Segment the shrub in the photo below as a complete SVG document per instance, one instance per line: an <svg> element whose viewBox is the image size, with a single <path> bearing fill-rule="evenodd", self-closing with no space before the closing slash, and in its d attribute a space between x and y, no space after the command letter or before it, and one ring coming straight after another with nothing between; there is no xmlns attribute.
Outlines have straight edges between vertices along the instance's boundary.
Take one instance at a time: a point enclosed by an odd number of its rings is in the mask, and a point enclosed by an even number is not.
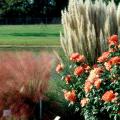
<svg viewBox="0 0 120 120"><path fill-rule="evenodd" d="M62 71L55 71L59 73L58 74L62 75L62 77L66 85L64 92L64 96L65 98L68 102L70 106L72 106L71 105L75 107L75 111L80 112L84 116L85 120L102 120L103 118L107 120L116 120L120 119L120 113L119 115L120 107L120 45L118 45L118 35L114 35L108 38L109 47L109 50L103 53L97 60L97 64L93 65L93 67L89 67L89 66L85 61L85 60L84 56L77 53L73 53L70 57L70 65L64 67Z"/></svg>

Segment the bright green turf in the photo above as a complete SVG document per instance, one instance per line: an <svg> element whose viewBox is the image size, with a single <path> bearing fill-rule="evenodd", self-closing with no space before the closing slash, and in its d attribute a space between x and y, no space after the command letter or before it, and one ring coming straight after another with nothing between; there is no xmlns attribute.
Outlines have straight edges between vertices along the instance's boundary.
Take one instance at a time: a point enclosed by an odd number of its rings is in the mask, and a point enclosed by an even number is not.
<svg viewBox="0 0 120 120"><path fill-rule="evenodd" d="M60 43L59 38L59 34L62 29L62 26L60 25L1 25L0 28L0 45L26 45L24 46L33 45L43 46L48 45L59 45Z"/></svg>

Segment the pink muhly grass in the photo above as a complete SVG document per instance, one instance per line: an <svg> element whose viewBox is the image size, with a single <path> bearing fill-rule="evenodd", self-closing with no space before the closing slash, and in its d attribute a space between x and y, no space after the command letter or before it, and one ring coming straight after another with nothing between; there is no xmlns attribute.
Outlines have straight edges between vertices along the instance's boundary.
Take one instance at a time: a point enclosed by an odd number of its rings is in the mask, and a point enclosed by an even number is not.
<svg viewBox="0 0 120 120"><path fill-rule="evenodd" d="M36 98L40 98L44 93L47 89L48 85L48 81L50 77L51 63L52 58L51 55L47 54L48 53L44 53L37 55L36 55L31 52L25 52L11 53L13 52L6 53L2 52L4 53L0 53L0 83L2 86L0 89L4 91L8 88L9 89L14 89L29 95L33 95Z"/></svg>
<svg viewBox="0 0 120 120"><path fill-rule="evenodd" d="M25 103L24 102L24 101L29 100L34 102L38 102L39 100L44 98L44 94L47 90L48 86L48 80L50 79L51 61L53 60L54 56L47 53L35 54L34 54L31 52L0 52L0 86L1 84L0 91L0 110L3 109L8 108L12 106L12 110L14 107L14 110L18 108L15 108L20 105L21 106L25 106L22 108L22 111L24 111L30 107L32 107L31 106Z"/></svg>

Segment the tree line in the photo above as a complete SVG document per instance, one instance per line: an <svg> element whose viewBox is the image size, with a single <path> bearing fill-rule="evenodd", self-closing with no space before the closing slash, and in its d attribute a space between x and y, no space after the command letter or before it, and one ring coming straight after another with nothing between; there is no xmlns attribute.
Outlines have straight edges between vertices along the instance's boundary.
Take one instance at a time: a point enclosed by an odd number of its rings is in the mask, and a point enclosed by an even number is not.
<svg viewBox="0 0 120 120"><path fill-rule="evenodd" d="M60 17L61 15L61 10L65 8L67 6L68 2L68 0L0 0L0 17L3 18L10 18L27 17L32 17L36 18L49 17Z"/></svg>
<svg viewBox="0 0 120 120"><path fill-rule="evenodd" d="M23 19L26 18L48 18L61 17L61 10L63 10L66 6L67 8L68 2L70 0L0 0L0 20L3 19L4 19L2 22L6 20L5 19L23 18ZM117 3L115 4L118 4L120 0L113 0ZM106 2L111 1L109 0L103 0ZM91 0L94 1L96 0ZM50 21L49 19L48 21ZM1 20L0 22L1 23Z"/></svg>

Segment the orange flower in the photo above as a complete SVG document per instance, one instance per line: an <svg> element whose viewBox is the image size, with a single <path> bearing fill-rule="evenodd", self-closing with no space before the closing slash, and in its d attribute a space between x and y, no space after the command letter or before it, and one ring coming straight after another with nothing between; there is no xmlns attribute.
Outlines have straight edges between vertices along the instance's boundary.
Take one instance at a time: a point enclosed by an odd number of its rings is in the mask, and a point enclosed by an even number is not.
<svg viewBox="0 0 120 120"><path fill-rule="evenodd" d="M95 79L94 84L94 85L98 90L100 87L101 83L101 79L97 78L99 79Z"/></svg>
<svg viewBox="0 0 120 120"><path fill-rule="evenodd" d="M76 98L76 95L74 90L70 91L64 91L64 96L66 100L71 102L75 102Z"/></svg>
<svg viewBox="0 0 120 120"><path fill-rule="evenodd" d="M119 43L118 48L120 48L120 44Z"/></svg>
<svg viewBox="0 0 120 120"><path fill-rule="evenodd" d="M77 61L75 60L79 57L79 53L72 53L70 57L70 60L75 61Z"/></svg>
<svg viewBox="0 0 120 120"><path fill-rule="evenodd" d="M110 46L113 45L118 45L118 36L116 35L112 35L109 39L108 37L108 42Z"/></svg>
<svg viewBox="0 0 120 120"><path fill-rule="evenodd" d="M118 114L120 114L120 111L118 111Z"/></svg>
<svg viewBox="0 0 120 120"><path fill-rule="evenodd" d="M103 56L101 56L96 60L99 62L105 62L107 59L110 53L111 52L105 52L101 55Z"/></svg>
<svg viewBox="0 0 120 120"><path fill-rule="evenodd" d="M85 56L83 55L79 55L79 57L75 60L78 62L85 62Z"/></svg>
<svg viewBox="0 0 120 120"><path fill-rule="evenodd" d="M86 64L84 64L83 67L87 73L90 69L90 66Z"/></svg>
<svg viewBox="0 0 120 120"><path fill-rule="evenodd" d="M100 75L103 71L103 68L101 67L96 67L95 69L94 67L94 72L96 75Z"/></svg>
<svg viewBox="0 0 120 120"><path fill-rule="evenodd" d="M69 75L68 74L65 78L66 84L69 84L71 80L71 76Z"/></svg>
<svg viewBox="0 0 120 120"><path fill-rule="evenodd" d="M110 62L105 62L104 64L106 69L109 71L111 69L111 65Z"/></svg>
<svg viewBox="0 0 120 120"><path fill-rule="evenodd" d="M90 81L86 81L85 84L84 89L86 93L90 92L90 91L92 87L92 83Z"/></svg>
<svg viewBox="0 0 120 120"><path fill-rule="evenodd" d="M111 58L109 61L104 63L105 66L107 70L110 70L112 66L112 65L116 64L120 64L120 57L116 56L116 57Z"/></svg>
<svg viewBox="0 0 120 120"><path fill-rule="evenodd" d="M113 90L108 90L110 91L105 92L102 97L102 100L106 102L110 102L114 100L116 97L115 93L113 93Z"/></svg>
<svg viewBox="0 0 120 120"><path fill-rule="evenodd" d="M116 56L116 57L111 58L109 61L111 65L116 64L120 64L120 57Z"/></svg>
<svg viewBox="0 0 120 120"><path fill-rule="evenodd" d="M76 68L75 69L74 74L79 76L84 72L84 68L80 66Z"/></svg>
<svg viewBox="0 0 120 120"><path fill-rule="evenodd" d="M58 64L56 68L56 72L59 73L63 70L63 65L62 64Z"/></svg>
<svg viewBox="0 0 120 120"><path fill-rule="evenodd" d="M80 55L79 53L72 53L70 57L70 60L76 62L84 62L85 60L85 59L84 55Z"/></svg>
<svg viewBox="0 0 120 120"><path fill-rule="evenodd" d="M81 106L84 107L89 101L89 99L87 98L83 98L80 102Z"/></svg>

